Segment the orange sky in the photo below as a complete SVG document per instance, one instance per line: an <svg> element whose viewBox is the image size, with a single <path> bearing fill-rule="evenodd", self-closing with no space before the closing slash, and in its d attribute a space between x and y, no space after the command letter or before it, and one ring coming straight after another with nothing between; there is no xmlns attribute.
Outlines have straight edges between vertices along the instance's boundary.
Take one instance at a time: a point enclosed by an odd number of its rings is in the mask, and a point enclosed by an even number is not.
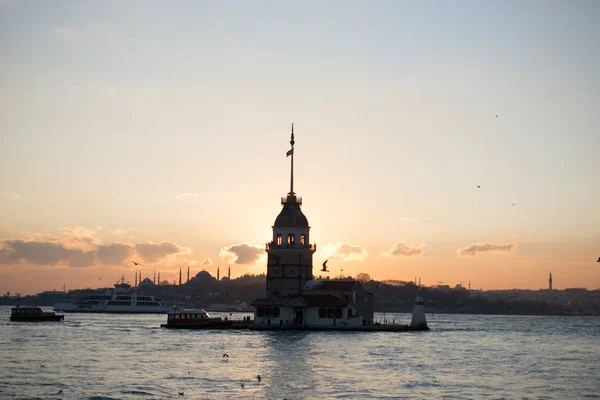
<svg viewBox="0 0 600 400"><path fill-rule="evenodd" d="M279 199L289 191L289 129L295 122L295 191L304 198L303 209L311 225L311 241L318 245L314 266L328 259L333 274L367 272L375 279L420 280L426 285L468 283L474 288L546 288L552 271L555 287L600 288L600 193L597 115L600 105L599 8L591 3L474 2L461 4L347 3L342 11L335 3L309 7L286 2L260 8L252 4L190 3L176 7L82 2L55 4L0 1L0 23L6 32L0 38L0 210L0 292L34 293L44 290L110 285L123 274L133 282L132 259L144 263L143 276L159 271L170 282L190 263L193 272L231 265L233 275L265 272L264 244L271 239L271 226L281 207Z"/></svg>

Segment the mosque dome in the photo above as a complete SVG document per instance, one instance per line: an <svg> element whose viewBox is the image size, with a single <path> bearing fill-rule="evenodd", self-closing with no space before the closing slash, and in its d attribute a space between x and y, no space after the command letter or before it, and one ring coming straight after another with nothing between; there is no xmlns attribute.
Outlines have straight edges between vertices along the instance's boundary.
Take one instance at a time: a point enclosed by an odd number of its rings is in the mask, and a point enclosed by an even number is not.
<svg viewBox="0 0 600 400"><path fill-rule="evenodd" d="M141 286L155 286L155 285L147 276L145 279L141 281L138 285Z"/></svg>
<svg viewBox="0 0 600 400"><path fill-rule="evenodd" d="M196 276L198 278L203 279L212 278L212 277L208 271L203 270L199 272L198 272Z"/></svg>
<svg viewBox="0 0 600 400"><path fill-rule="evenodd" d="M280 213L275 220L274 227L280 227L309 228L308 220L301 210L302 199L292 194L288 194L288 196L282 199L282 203L283 207Z"/></svg>

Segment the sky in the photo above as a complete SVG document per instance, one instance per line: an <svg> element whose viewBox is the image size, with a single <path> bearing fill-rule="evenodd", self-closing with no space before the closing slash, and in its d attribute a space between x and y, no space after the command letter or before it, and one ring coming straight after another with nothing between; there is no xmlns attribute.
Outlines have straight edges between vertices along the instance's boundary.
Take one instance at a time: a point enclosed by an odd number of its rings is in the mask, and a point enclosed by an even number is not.
<svg viewBox="0 0 600 400"><path fill-rule="evenodd" d="M303 210L311 226L311 242L317 243L314 273L326 258L332 275L367 273L375 280L413 280L419 276L423 285L470 283L473 289L546 289L551 271L556 289L573 287L600 288L600 171L598 113L600 109L600 4L595 1L418 1L333 1L329 2L231 1L55 1L51 2L0 0L0 293L32 294L42 291L108 286L122 275L132 281L136 270L151 278L156 271L171 282L189 265L192 273L231 269L232 276L266 273L265 242L272 240L272 225L281 208L280 200L289 190L289 136L292 122L296 133L294 191L303 198Z"/></svg>

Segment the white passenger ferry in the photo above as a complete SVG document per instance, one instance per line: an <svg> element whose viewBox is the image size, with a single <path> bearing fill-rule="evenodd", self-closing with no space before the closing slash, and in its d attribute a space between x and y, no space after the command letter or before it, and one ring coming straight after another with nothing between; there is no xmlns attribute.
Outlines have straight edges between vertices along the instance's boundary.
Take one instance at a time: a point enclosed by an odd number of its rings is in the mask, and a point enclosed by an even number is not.
<svg viewBox="0 0 600 400"><path fill-rule="evenodd" d="M151 295L147 295L139 294L123 277L114 285L114 289L108 289L102 293L94 294L84 297L73 303L55 303L53 307L55 311L70 312L87 312L110 313L166 313L174 309Z"/></svg>

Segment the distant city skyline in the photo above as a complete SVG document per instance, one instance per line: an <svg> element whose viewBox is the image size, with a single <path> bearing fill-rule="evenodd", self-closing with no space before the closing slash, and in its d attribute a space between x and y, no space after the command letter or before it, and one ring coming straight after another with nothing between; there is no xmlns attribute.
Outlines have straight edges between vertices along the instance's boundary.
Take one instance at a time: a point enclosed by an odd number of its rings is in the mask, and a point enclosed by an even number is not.
<svg viewBox="0 0 600 400"><path fill-rule="evenodd" d="M317 244L314 273L325 259L332 275L365 273L377 280L421 278L423 285L471 283L473 289L548 289L548 274L552 272L554 290L572 287L600 288L600 207L600 166L597 112L600 108L600 26L600 8L596 2L404 2L284 3L126 2L37 2L0 0L0 21L6 34L0 36L0 221L0 292L31 294L51 289L97 287L140 269L129 261L142 262L142 279L160 270L163 281L179 280L179 267L216 274L216 267L231 265L233 276L266 273L265 247L282 198L289 190L289 133L293 122L296 136L294 191L303 198L303 210L311 226L311 241Z"/></svg>

